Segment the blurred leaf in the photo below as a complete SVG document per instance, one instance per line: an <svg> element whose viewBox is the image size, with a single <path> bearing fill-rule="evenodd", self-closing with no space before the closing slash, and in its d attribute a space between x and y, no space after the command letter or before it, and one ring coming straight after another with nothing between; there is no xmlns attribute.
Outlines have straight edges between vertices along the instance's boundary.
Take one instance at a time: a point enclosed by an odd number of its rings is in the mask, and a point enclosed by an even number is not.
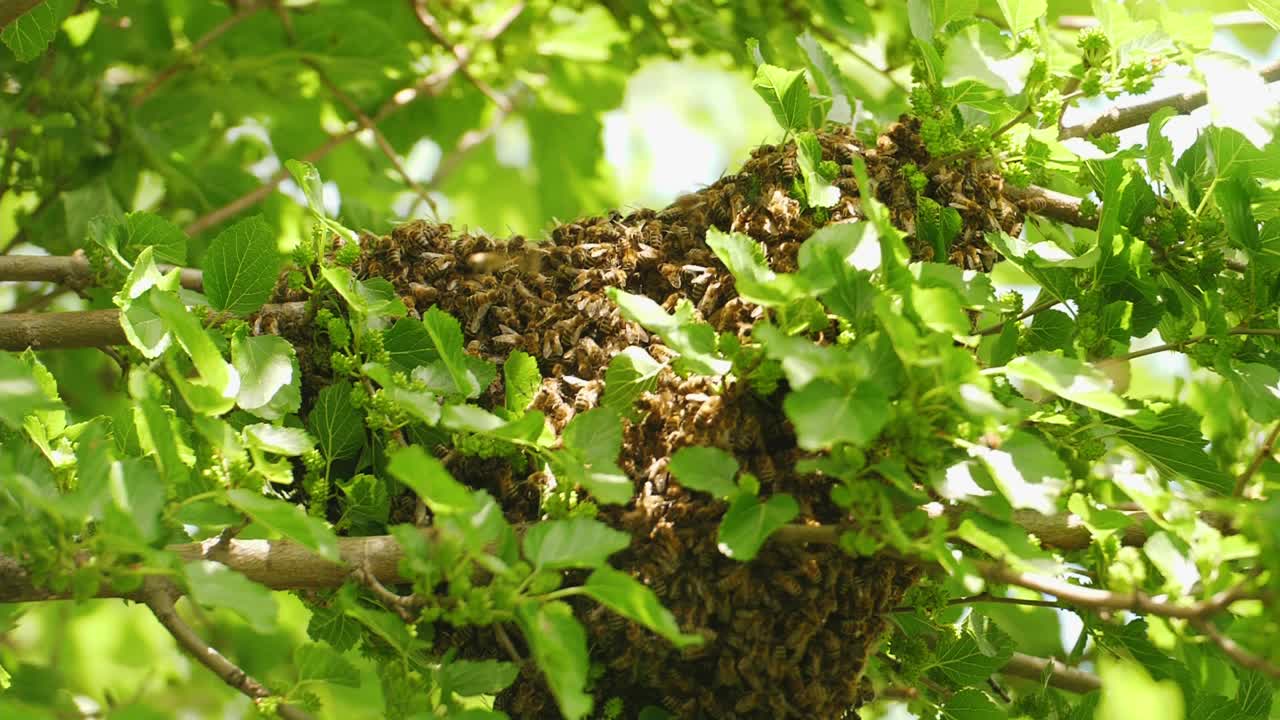
<svg viewBox="0 0 1280 720"><path fill-rule="evenodd" d="M733 456L717 447L686 446L678 449L670 458L668 470L679 483L689 489L708 492L715 498L733 500L740 492L735 480L739 470L739 464Z"/></svg>
<svg viewBox="0 0 1280 720"><path fill-rule="evenodd" d="M436 515L458 515L473 512L477 508L471 491L453 477L439 460L426 454L420 445L412 445L398 450L392 457L386 469L390 474L415 492Z"/></svg>
<svg viewBox="0 0 1280 720"><path fill-rule="evenodd" d="M513 663L494 660L477 661L455 659L443 664L440 671L440 684L448 690L461 696L490 695L499 693L513 683L519 672L519 668Z"/></svg>
<svg viewBox="0 0 1280 720"><path fill-rule="evenodd" d="M513 413L523 413L532 402L541 384L542 378L534 358L523 351L515 351L509 355L503 365L503 379L506 409Z"/></svg>
<svg viewBox="0 0 1280 720"><path fill-rule="evenodd" d="M776 494L763 503L754 494L740 493L732 501L721 522L718 533L718 547L723 554L738 561L747 562L754 558L763 544L774 531L791 521L799 512L799 507L794 498L786 494Z"/></svg>
<svg viewBox="0 0 1280 720"><path fill-rule="evenodd" d="M812 132L807 131L798 134L795 139L797 150L797 163L804 179L807 204L811 207L829 208L837 204L840 198L840 190L832 184L834 177L828 177L820 167L822 160L822 150L816 135Z"/></svg>
<svg viewBox="0 0 1280 720"><path fill-rule="evenodd" d="M993 702L984 692L973 689L965 689L951 696L942 708L942 716L948 720L1004 720L1009 717L1008 713Z"/></svg>
<svg viewBox="0 0 1280 720"><path fill-rule="evenodd" d="M293 664L297 669L299 682L315 681L335 684L347 687L360 687L360 676L356 667L331 647L313 643L300 645L294 649Z"/></svg>
<svg viewBox="0 0 1280 720"><path fill-rule="evenodd" d="M611 359L605 374L605 391L600 405L628 419L634 419L637 413L634 402L643 393L653 390L657 385L657 378L664 365L655 361L642 347L630 346L619 353Z"/></svg>
<svg viewBox="0 0 1280 720"><path fill-rule="evenodd" d="M542 671L562 713L567 720L580 720L592 712L593 698L585 692L588 676L589 663L586 634L569 605L559 601L545 603L524 603L516 607L516 616L534 660Z"/></svg>
<svg viewBox="0 0 1280 720"><path fill-rule="evenodd" d="M240 388L236 400L240 407L264 419L277 420L287 414L296 412L301 404L300 383L294 347L287 341L277 336L255 336L242 338L238 336L232 338L231 347L232 364L240 377Z"/></svg>
<svg viewBox="0 0 1280 720"><path fill-rule="evenodd" d="M1154 681L1142 667L1134 662L1102 656L1099 669L1103 684L1101 700L1095 716L1096 720L1181 720L1184 716L1183 697L1177 686L1169 681Z"/></svg>
<svg viewBox="0 0 1280 720"><path fill-rule="evenodd" d="M700 635L683 633L672 613L664 607L651 589L628 574L603 565L593 572L584 586L587 594L615 612L646 627L665 638L678 648L702 644L703 639Z"/></svg>
<svg viewBox="0 0 1280 720"><path fill-rule="evenodd" d="M561 471L566 473L568 480L590 491L600 502L616 504L628 503L634 492L633 482L617 465L622 446L622 428L619 416L607 408L599 407L574 416L564 430L562 436L564 449L558 452Z"/></svg>
<svg viewBox="0 0 1280 720"><path fill-rule="evenodd" d="M1138 411L1128 407L1124 400L1113 392L1111 380L1097 368L1075 359L1044 352L1038 352L1027 356L1015 358L1004 367L1005 374L1010 377L1034 383L1045 390L1065 399L1117 417L1133 416Z"/></svg>
<svg viewBox="0 0 1280 720"><path fill-rule="evenodd" d="M245 489L233 489L226 492L231 503L260 524L312 550L325 559L335 562L340 560L336 538L328 526L319 519L306 515L302 507L266 497Z"/></svg>
<svg viewBox="0 0 1280 720"><path fill-rule="evenodd" d="M266 634L276 630L278 609L274 597L269 589L232 570L220 563L204 560L186 563L185 568L186 583L194 600L207 608L227 608L244 618L256 632Z"/></svg>
<svg viewBox="0 0 1280 720"><path fill-rule="evenodd" d="M1047 12L1047 0L997 0L1001 10L1012 32L1016 34L1034 27L1038 19L1045 16Z"/></svg>
<svg viewBox="0 0 1280 720"><path fill-rule="evenodd" d="M977 447L971 452L983 461L1001 492L1015 509L1024 508L1033 509L1045 515L1053 515L1057 509L1057 500L1062 491L1070 485L1071 475L1059 456L1032 434L1020 430L1001 443L999 449Z"/></svg>
<svg viewBox="0 0 1280 720"><path fill-rule="evenodd" d="M571 519L542 521L530 527L525 533L523 541L524 555L534 565L535 569L596 568L604 566L609 556L629 546L631 539L629 535L590 518L569 518Z"/></svg>
<svg viewBox="0 0 1280 720"><path fill-rule="evenodd" d="M877 436L888 420L889 400L881 385L871 382L858 383L853 389L846 389L825 380L816 380L787 395L783 404L787 416L795 426L798 445L807 450L822 450L842 441L864 446Z"/></svg>

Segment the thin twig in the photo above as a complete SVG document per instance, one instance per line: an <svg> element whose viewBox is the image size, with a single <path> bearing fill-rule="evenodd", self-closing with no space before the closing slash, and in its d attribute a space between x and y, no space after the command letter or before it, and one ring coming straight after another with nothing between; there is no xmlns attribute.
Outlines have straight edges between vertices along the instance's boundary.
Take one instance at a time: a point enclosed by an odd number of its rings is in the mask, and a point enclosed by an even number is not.
<svg viewBox="0 0 1280 720"><path fill-rule="evenodd" d="M1201 90L1160 97L1130 106L1114 106L1089 122L1079 123L1062 127L1060 131L1060 139L1083 138L1115 132L1147 123L1156 112L1166 107L1172 108L1179 114L1188 114L1208 103L1208 94L1206 90ZM1274 82L1280 79L1280 62L1274 62L1257 69L1265 82Z"/></svg>
<svg viewBox="0 0 1280 720"><path fill-rule="evenodd" d="M1010 320L1001 321L978 331L976 334L984 336L998 334L1003 331L1004 327L1011 322L1019 322L1027 318L1060 304L1061 300L1054 298L1049 298L1041 301L1034 304L1016 317Z"/></svg>
<svg viewBox="0 0 1280 720"><path fill-rule="evenodd" d="M1280 434L1280 423L1277 423L1264 441L1250 464L1237 480L1233 495L1237 497L1241 497L1249 480L1255 475L1272 453Z"/></svg>
<svg viewBox="0 0 1280 720"><path fill-rule="evenodd" d="M250 2L207 32L192 43L190 50L191 55L198 53L224 34L262 9L260 5ZM153 78L151 82L131 98L130 103L135 108L145 103L165 83L191 64L190 58L184 58L163 70Z"/></svg>
<svg viewBox="0 0 1280 720"><path fill-rule="evenodd" d="M519 653L501 623L493 623L496 638L504 650L519 667L524 667L525 661Z"/></svg>
<svg viewBox="0 0 1280 720"><path fill-rule="evenodd" d="M435 42L449 50L456 60L460 63L459 72L463 77L505 112L511 112L510 99L500 94L486 82L474 75L466 66L470 58L470 51L463 46L452 44L445 35L443 29L422 0L409 0L410 5L418 21L431 36Z"/></svg>
<svg viewBox="0 0 1280 720"><path fill-rule="evenodd" d="M1048 671L1047 684L1053 687L1076 693L1086 694L1101 688L1101 679L1092 673L1068 666L1056 659L1036 657L1015 652L1008 663L999 672L1005 675L1010 675L1038 681L1044 679Z"/></svg>
<svg viewBox="0 0 1280 720"><path fill-rule="evenodd" d="M1190 621L1193 626L1212 641L1233 661L1241 666L1261 672L1275 679L1280 679L1280 668L1267 660L1245 648L1223 633L1208 618L1192 618Z"/></svg>
<svg viewBox="0 0 1280 720"><path fill-rule="evenodd" d="M324 86L350 112L355 115L362 129L368 130L372 133L375 143L403 181L431 210L433 216L438 222L439 210L434 200L426 189L408 173L394 148L370 117L342 90L331 80L319 64L311 60L303 60L315 72Z"/></svg>
<svg viewBox="0 0 1280 720"><path fill-rule="evenodd" d="M1014 571L1002 563L979 563L980 572L988 581L1017 586L1054 596L1060 601L1082 608L1113 611L1124 610L1161 617L1187 619L1206 618L1223 610L1238 600L1259 599L1264 596L1251 590L1242 582L1205 600L1189 604L1180 604L1158 599L1138 591L1120 592L1084 587L1043 575Z"/></svg>
<svg viewBox="0 0 1280 720"><path fill-rule="evenodd" d="M272 697L273 693L243 670L201 639L177 612L174 602L177 592L168 582L151 579L145 588L143 597L146 605L184 651L210 670L229 686L256 701ZM312 720L310 714L294 706L282 703L276 709L279 716L288 720Z"/></svg>
<svg viewBox="0 0 1280 720"><path fill-rule="evenodd" d="M1004 604L1024 606L1063 609L1071 609L1068 605L1057 601L992 595L984 592L976 595L950 599L946 606L954 606L980 604ZM893 613L909 613L917 611L915 607L902 606L892 609Z"/></svg>
<svg viewBox="0 0 1280 720"><path fill-rule="evenodd" d="M1212 19L1214 27L1220 28L1260 25L1268 25L1267 20L1259 12L1241 10L1214 15ZM1082 30L1100 26L1100 22L1096 17L1084 15L1064 15L1059 17L1057 23L1058 27L1067 30Z"/></svg>
<svg viewBox="0 0 1280 720"><path fill-rule="evenodd" d="M192 221L183 230L190 236L194 236L252 207L270 195L278 185L291 175L286 168L281 168L259 186L224 205ZM465 67L470 57L469 53L465 58L456 60L452 65L396 92L382 104L371 118L374 125L379 123L425 94L437 95L454 75ZM304 156L303 160L314 163L326 156L359 133L360 127L330 137L327 141ZM493 27L483 35L483 41L492 41L511 26L524 9L524 3L518 3Z"/></svg>
<svg viewBox="0 0 1280 720"><path fill-rule="evenodd" d="M1186 347L1213 337L1207 334L1189 338L1183 341L1172 343L1168 343L1132 352L1124 355L1116 356L1112 359L1123 361L1134 359L1167 351L1180 351ZM1226 335L1244 335L1275 336L1280 337L1280 329L1266 328L1257 328L1237 327L1228 331Z"/></svg>
<svg viewBox="0 0 1280 720"><path fill-rule="evenodd" d="M352 570L352 577L368 589L385 605L397 613L405 623L411 624L415 622L418 614L416 610L423 605L421 599L416 595L400 595L387 588L365 564Z"/></svg>

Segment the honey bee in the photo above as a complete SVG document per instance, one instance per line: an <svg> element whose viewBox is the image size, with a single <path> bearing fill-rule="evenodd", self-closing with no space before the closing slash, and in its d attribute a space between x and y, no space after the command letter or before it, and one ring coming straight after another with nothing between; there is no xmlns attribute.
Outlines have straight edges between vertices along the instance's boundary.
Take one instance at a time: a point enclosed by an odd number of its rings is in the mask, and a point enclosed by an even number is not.
<svg viewBox="0 0 1280 720"><path fill-rule="evenodd" d="M417 282L409 282L409 288L416 305L420 307L428 307L436 302L439 297L439 291L432 286Z"/></svg>
<svg viewBox="0 0 1280 720"><path fill-rule="evenodd" d="M436 253L426 253L427 261L422 267L422 274L425 279L435 279L447 273L453 266L454 262L454 258L448 255Z"/></svg>
<svg viewBox="0 0 1280 720"><path fill-rule="evenodd" d="M601 389L603 389L603 383L598 380L593 380L588 382L579 388L574 398L573 407L576 413L583 413L597 406Z"/></svg>

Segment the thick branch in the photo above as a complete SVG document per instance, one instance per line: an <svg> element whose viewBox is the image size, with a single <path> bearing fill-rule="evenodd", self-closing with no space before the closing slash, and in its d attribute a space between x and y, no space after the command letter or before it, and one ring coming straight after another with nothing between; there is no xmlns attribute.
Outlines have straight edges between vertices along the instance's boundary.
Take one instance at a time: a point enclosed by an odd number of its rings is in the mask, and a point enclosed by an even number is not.
<svg viewBox="0 0 1280 720"><path fill-rule="evenodd" d="M1020 204L1025 211L1070 225L1096 230L1098 219L1097 213L1086 217L1081 214L1081 199L1069 195L1037 186L1021 188L1007 184L1004 189L1006 196Z"/></svg>
<svg viewBox="0 0 1280 720"><path fill-rule="evenodd" d="M158 620L173 637L179 646L192 657L212 671L229 686L254 700L270 698L273 693L243 670L201 639L177 612L174 601L177 594L171 586L162 581L150 581L144 591L143 600ZM293 706L282 704L276 709L279 716L288 720L311 720L311 714Z"/></svg>
<svg viewBox="0 0 1280 720"><path fill-rule="evenodd" d="M1050 686L1071 692L1085 694L1101 688L1101 679L1092 673L1068 666L1056 659L1037 657L1015 652L1006 666L999 671L1003 674L1039 681L1046 676L1046 671L1050 672L1047 682Z"/></svg>
<svg viewBox="0 0 1280 720"><path fill-rule="evenodd" d="M1060 131L1060 139L1081 138L1115 132L1144 124L1158 111L1167 107L1173 108L1180 114L1187 114L1207 104L1208 100L1207 91L1202 90L1152 99L1135 105L1113 107L1091 121L1062 127ZM1280 61L1260 68L1259 73L1267 83L1280 80Z"/></svg>
<svg viewBox="0 0 1280 720"><path fill-rule="evenodd" d="M78 252L69 256L10 255L0 256L0 282L17 281L40 281L57 283L75 289L81 289L93 284L93 271L87 258ZM198 269L184 268L181 271L181 283L183 287L199 291L203 289L202 273ZM169 265L159 265L161 271L167 273L174 267Z"/></svg>
<svg viewBox="0 0 1280 720"><path fill-rule="evenodd" d="M104 347L127 344L127 339L120 324L119 311L114 309L48 313L16 313L0 314L0 350L21 351L29 347L38 350ZM258 313L259 318L270 318L286 324L300 320L306 312L306 304L301 302L264 306Z"/></svg>

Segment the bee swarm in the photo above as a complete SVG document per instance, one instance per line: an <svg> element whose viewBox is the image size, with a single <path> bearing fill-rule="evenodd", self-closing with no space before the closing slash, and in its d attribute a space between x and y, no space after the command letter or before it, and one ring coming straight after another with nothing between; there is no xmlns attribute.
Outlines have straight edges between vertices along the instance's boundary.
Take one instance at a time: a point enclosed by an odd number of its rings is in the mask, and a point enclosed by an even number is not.
<svg viewBox="0 0 1280 720"><path fill-rule="evenodd" d="M685 651L587 601L576 607L589 632L592 658L608 668L592 689L599 701L621 696L630 715L646 704L661 704L681 718L837 718L869 699L860 676L887 627L886 617L916 577L916 568L891 558L854 559L837 549L767 543L755 561L743 564L718 551L715 530L726 505L669 481L666 460L680 446L709 444L729 451L762 482L761 493L790 492L801 506L800 522L840 522L841 513L829 500L830 481L793 472L801 453L781 409L781 392L761 398L740 382L718 390L707 378L682 378L664 369L654 390L638 398L638 421L627 423L621 465L635 483L635 501L627 507L602 506L599 518L632 534L633 543L611 561L652 588L687 632L702 633L708 642ZM534 403L560 431L573 415L597 405L608 360L628 346L639 345L660 361L672 356L657 338L624 319L603 292L610 285L648 296L670 310L685 297L716 330L747 336L760 311L737 296L732 278L703 240L708 227L741 232L763 243L774 271L795 271L800 244L818 228L814 214L789 194L798 175L794 145L760 147L738 172L665 208L591 218L561 225L542 243L453 231L449 226L413 221L383 237L365 236L356 274L390 279L413 314L437 305L460 319L471 353L498 362L518 348L537 358L545 380ZM899 169L908 161L923 169L929 160L913 121L904 118L868 149L845 128L819 134L824 156L840 165L840 202L826 213L827 224L862 219L851 159L860 155L894 224L911 234L915 228L916 196ZM971 269L989 270L997 255L982 238L988 230L1018 234L1024 214L1002 194L999 176L969 163L970 172L947 169L930 178L926 193L945 207L956 207L966 222L946 261ZM538 520L541 473L516 476L506 461L453 457L449 468L460 480L494 493L513 523ZM497 702L515 718L556 717L555 705L541 678L527 671ZM502 656L490 628L444 629L436 642L457 647L463 656ZM312 388L328 382L316 361L302 365ZM916 259L932 259L932 248L907 238ZM500 376L481 403L500 404Z"/></svg>

